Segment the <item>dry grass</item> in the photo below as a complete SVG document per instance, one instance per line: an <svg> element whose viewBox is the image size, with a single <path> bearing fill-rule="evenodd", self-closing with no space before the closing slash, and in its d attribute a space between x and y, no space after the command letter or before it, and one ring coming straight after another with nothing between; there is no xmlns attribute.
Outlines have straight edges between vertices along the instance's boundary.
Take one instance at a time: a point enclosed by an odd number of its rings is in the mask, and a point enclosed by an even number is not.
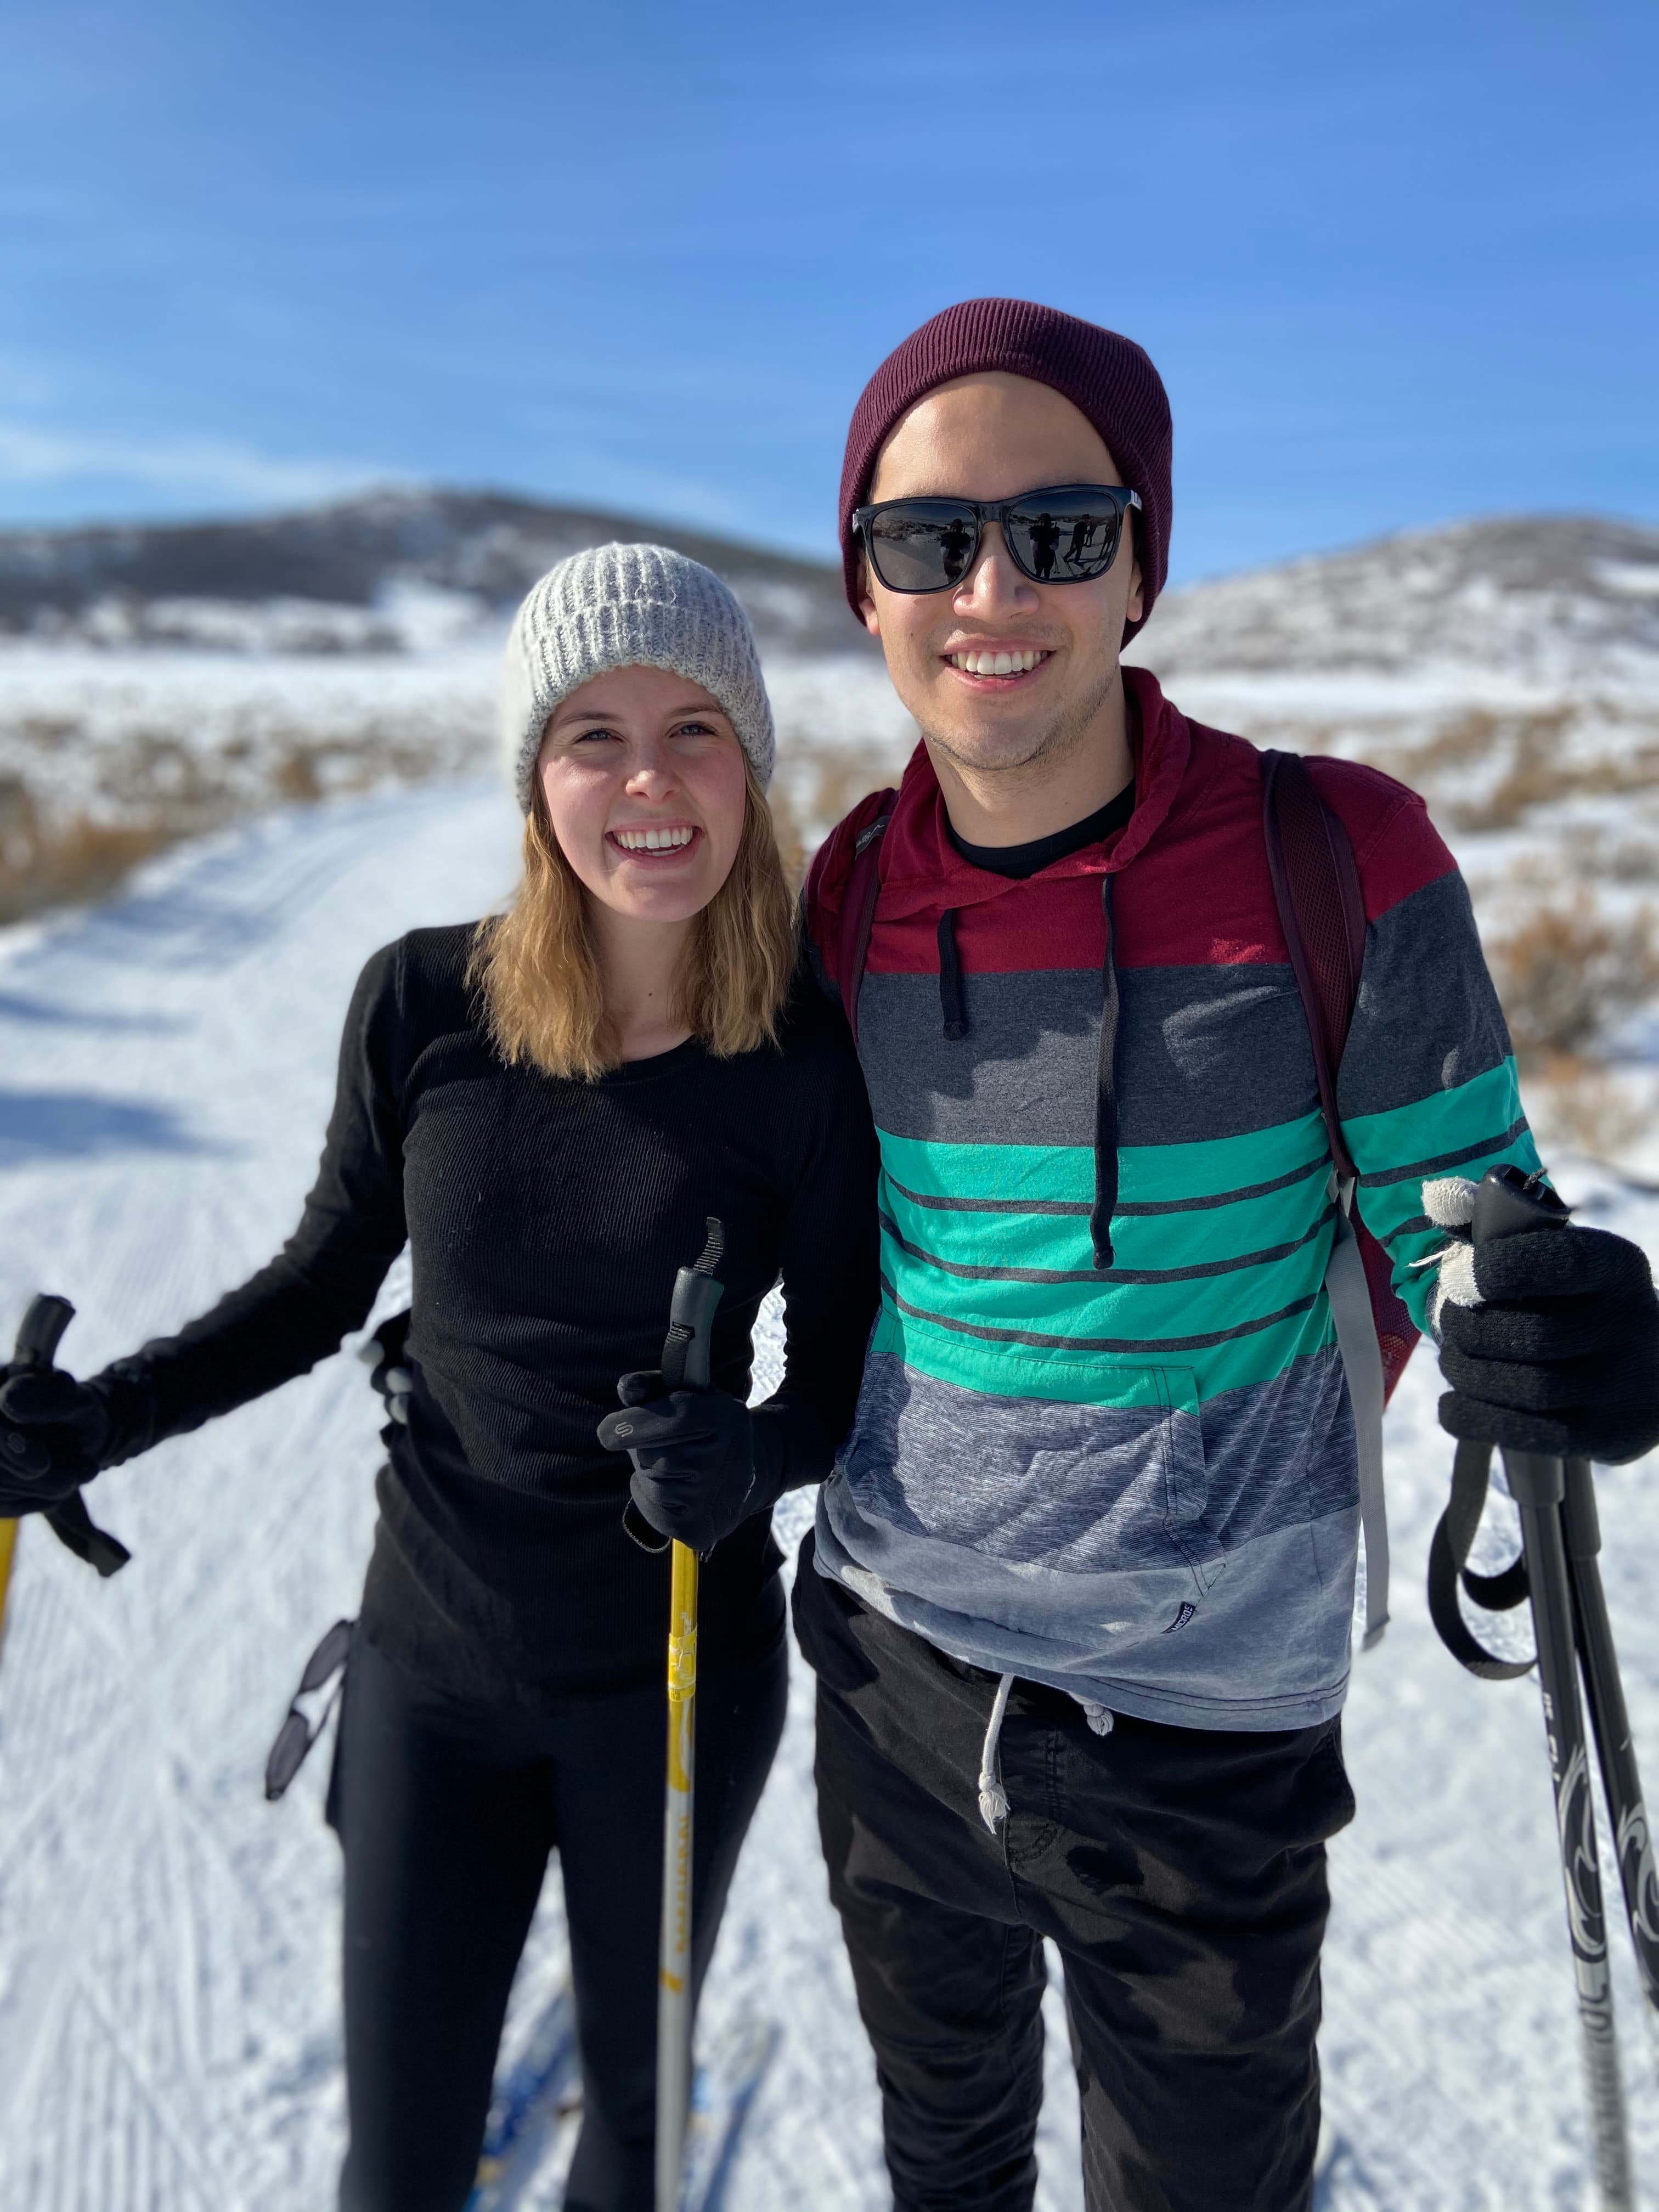
<svg viewBox="0 0 1659 2212"><path fill-rule="evenodd" d="M1649 1134L1651 1126L1651 1104L1603 1065L1566 1056L1554 1056L1542 1062L1527 1082L1526 1100L1528 1116L1545 1158L1559 1152L1572 1152L1615 1164Z"/></svg>
<svg viewBox="0 0 1659 2212"><path fill-rule="evenodd" d="M1474 835L1516 830L1540 811L1582 799L1649 797L1659 790L1659 714L1648 706L1622 699L1586 696L1528 710L1470 707L1449 713L1366 716L1340 720L1313 714L1247 724L1255 741L1363 761L1421 793L1443 828Z"/></svg>
<svg viewBox="0 0 1659 2212"><path fill-rule="evenodd" d="M87 798L50 804L22 774L0 772L0 923L58 906L86 903L109 896L136 865L171 844L281 805L304 804L393 783L412 785L461 766L454 743L377 719L320 736L301 726L234 732L217 745L197 745L167 726L140 727L118 746L94 745L90 731L76 718L33 715L0 729L9 757L46 763L78 748L90 757L76 783Z"/></svg>
<svg viewBox="0 0 1659 2212"><path fill-rule="evenodd" d="M793 897L799 894L811 861L788 794L775 784L767 796L786 877Z"/></svg>
<svg viewBox="0 0 1659 2212"><path fill-rule="evenodd" d="M27 789L16 779L0 779L0 923L12 922L52 905L86 903L108 896L137 864L201 826L194 818L170 821L163 815L112 824L80 813L61 822L43 822Z"/></svg>
<svg viewBox="0 0 1659 2212"><path fill-rule="evenodd" d="M1540 1069L1553 1061L1582 1062L1605 1032L1659 993L1659 951L1652 910L1644 905L1625 921L1608 918L1589 891L1581 889L1565 903L1541 904L1507 933L1488 940L1487 956L1521 1066Z"/></svg>
<svg viewBox="0 0 1659 2212"><path fill-rule="evenodd" d="M0 774L0 923L59 905L84 903L110 895L133 866L170 844L281 805L303 805L391 785L412 786L457 768L452 751L391 722L370 721L348 732L263 732L258 743L240 734L215 747L198 750L162 727L145 729L103 759L91 783L92 808L53 811L21 775ZM903 758L877 744L851 746L792 736L784 746L770 800L789 881L798 888L822 836L866 792L897 781ZM37 753L49 755L86 736L76 722L35 720L24 731Z"/></svg>

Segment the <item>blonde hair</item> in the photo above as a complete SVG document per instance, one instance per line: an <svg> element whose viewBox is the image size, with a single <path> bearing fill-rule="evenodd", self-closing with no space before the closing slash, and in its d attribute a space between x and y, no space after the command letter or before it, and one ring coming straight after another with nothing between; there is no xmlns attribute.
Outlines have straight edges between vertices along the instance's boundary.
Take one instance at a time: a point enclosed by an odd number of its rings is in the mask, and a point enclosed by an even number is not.
<svg viewBox="0 0 1659 2212"><path fill-rule="evenodd" d="M480 923L475 935L466 979L482 994L486 1026L496 1049L510 1066L527 1061L551 1075L592 1080L620 1064L617 1040L606 1009L587 925L586 892L556 841L538 784L533 789L524 837L524 875L507 913ZM766 796L745 755L745 813L738 850L726 882L695 920L674 981L679 1020L720 1059L774 1043L796 955L794 916Z"/></svg>

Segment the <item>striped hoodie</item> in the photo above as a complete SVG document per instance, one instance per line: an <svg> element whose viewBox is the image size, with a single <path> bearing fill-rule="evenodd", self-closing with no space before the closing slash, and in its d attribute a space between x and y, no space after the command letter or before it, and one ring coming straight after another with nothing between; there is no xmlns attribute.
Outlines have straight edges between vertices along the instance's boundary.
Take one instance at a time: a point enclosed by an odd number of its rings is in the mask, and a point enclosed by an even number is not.
<svg viewBox="0 0 1659 2212"><path fill-rule="evenodd" d="M926 750L911 758L880 848L880 888L858 1006L857 1041L880 1140L883 1291L854 1425L818 1503L817 1566L954 1656L1148 1720L1238 1730L1312 1726L1340 1710L1348 1676L1359 1518L1355 1427L1323 1281L1336 1226L1312 1049L1275 907L1263 838L1260 755L1248 741L1188 720L1139 669L1125 672L1140 711L1133 815L1121 832L1018 882L982 871L957 853ZM1339 1073L1338 1101L1364 1220L1392 1259L1395 1289L1421 1326L1432 1272L1413 1267L1438 1243L1421 1206L1425 1176L1537 1162L1464 883L1416 794L1367 767L1316 758L1314 781L1350 835L1368 926L1359 997ZM808 880L807 923L816 973L832 994L857 814L828 840Z"/></svg>

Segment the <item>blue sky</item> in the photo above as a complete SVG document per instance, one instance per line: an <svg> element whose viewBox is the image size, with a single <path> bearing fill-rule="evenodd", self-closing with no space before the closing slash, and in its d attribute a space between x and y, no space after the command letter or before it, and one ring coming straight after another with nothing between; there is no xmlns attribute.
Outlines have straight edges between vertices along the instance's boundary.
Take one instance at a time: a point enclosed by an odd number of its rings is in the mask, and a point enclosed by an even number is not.
<svg viewBox="0 0 1659 2212"><path fill-rule="evenodd" d="M1473 513L1582 508L1659 520L1658 12L1649 0L1099 0L1092 6L647 3L647 0L146 0L143 5L0 0L0 523L270 509L392 478L497 484L830 552L840 448L851 403L883 352L940 305L981 292L1032 295L1127 331L1148 346L1170 387L1177 428L1174 573L1192 578Z"/></svg>

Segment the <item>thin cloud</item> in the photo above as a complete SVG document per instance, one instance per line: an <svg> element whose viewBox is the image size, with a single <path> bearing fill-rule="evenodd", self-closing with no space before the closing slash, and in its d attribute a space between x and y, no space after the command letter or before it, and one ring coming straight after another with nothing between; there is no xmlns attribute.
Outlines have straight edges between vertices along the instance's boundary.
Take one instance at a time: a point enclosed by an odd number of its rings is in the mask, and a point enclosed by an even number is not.
<svg viewBox="0 0 1659 2212"><path fill-rule="evenodd" d="M319 458L276 458L241 441L209 438L137 440L88 437L0 421L0 483L43 485L119 481L147 486L171 498L210 496L238 503L307 503L345 495L371 486L408 481L405 473L380 465Z"/></svg>

